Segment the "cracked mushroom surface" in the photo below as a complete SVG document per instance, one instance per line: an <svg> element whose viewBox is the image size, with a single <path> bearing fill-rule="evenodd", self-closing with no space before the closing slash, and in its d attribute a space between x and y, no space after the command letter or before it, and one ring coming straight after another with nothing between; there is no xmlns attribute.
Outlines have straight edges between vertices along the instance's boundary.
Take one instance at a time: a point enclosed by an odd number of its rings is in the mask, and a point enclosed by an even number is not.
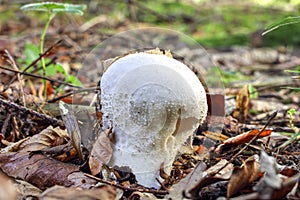
<svg viewBox="0 0 300 200"><path fill-rule="evenodd" d="M104 129L113 127L112 142L113 154L108 166L128 166L135 175L138 183L147 187L153 187L158 188L159 184L156 179L159 175L160 164L164 163L164 170L169 175L172 165L179 149L194 132L206 117L207 109L206 93L201 83L197 77L185 64L165 55L142 52L127 55L114 61L103 74L100 85L101 91L100 102L103 115L102 121Z"/></svg>

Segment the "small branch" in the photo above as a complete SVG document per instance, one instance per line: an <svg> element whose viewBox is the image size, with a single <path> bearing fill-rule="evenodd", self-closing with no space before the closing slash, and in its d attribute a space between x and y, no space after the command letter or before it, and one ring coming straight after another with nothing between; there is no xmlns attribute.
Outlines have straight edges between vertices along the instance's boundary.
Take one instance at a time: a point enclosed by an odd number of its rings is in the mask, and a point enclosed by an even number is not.
<svg viewBox="0 0 300 200"><path fill-rule="evenodd" d="M22 72L15 70L0 66L0 69L2 69L16 73L23 74L21 75L32 77L41 79L48 80L52 82L55 82L65 85L76 88L83 88L80 86L76 86L72 84L62 81L53 79L43 76L32 74L24 72Z"/></svg>
<svg viewBox="0 0 300 200"><path fill-rule="evenodd" d="M100 182L103 183L116 187L120 189L122 189L126 191L130 191L134 192L136 191L138 192L153 193L151 194L166 195L170 193L168 191L164 191L152 189L144 188L130 188L123 186L119 184L115 184L109 181L105 180L99 178L86 173L84 173L84 175L95 180Z"/></svg>
<svg viewBox="0 0 300 200"><path fill-rule="evenodd" d="M47 115L39 113L40 112L35 111L25 107L12 102L7 101L3 99L0 99L0 106L2 105L7 108L5 109L8 110L8 108L18 111L22 111L20 112L28 114L35 116L40 119L43 120L48 121L51 125L55 127L56 126L60 126L60 127L64 126L62 122Z"/></svg>
<svg viewBox="0 0 300 200"><path fill-rule="evenodd" d="M10 63L14 70L19 70L19 66L16 63L13 57L8 50L4 49L6 50L2 50L4 51L0 53L4 55L4 57L6 57L7 58L9 63ZM17 79L19 83L20 89L20 96L22 97L21 102L24 106L26 106L25 102L24 89L23 91L22 79L21 74L17 74L17 76L13 78L16 79ZM9 86L11 83L10 81L10 83ZM5 88L4 91L6 90Z"/></svg>
<svg viewBox="0 0 300 200"><path fill-rule="evenodd" d="M42 54L30 64L21 72L20 71L20 75L22 75L30 68L38 63L42 57L44 57L49 54L50 51L63 41L64 40L60 40L54 44L49 48ZM9 87L16 79L16 77L13 77L11 81L6 85L3 91L6 91Z"/></svg>
<svg viewBox="0 0 300 200"><path fill-rule="evenodd" d="M90 88L86 88L74 90L67 93L58 97L48 100L47 103L53 103L62 99L66 97L71 96L71 95L80 93L85 92L95 92L96 94L97 90L97 87L94 87Z"/></svg>

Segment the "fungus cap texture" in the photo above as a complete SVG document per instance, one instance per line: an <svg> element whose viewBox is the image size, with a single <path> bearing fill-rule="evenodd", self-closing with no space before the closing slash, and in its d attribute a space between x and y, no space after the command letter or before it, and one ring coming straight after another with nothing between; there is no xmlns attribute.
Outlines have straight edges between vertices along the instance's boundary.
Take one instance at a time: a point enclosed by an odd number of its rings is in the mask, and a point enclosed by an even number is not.
<svg viewBox="0 0 300 200"><path fill-rule="evenodd" d="M149 187L159 187L157 180L161 163L164 163L166 173L170 172L172 164L180 147L194 131L205 118L207 113L207 104L205 91L201 83L195 74L184 64L172 58L162 55L143 53L134 53L123 57L112 63L103 75L101 81L101 103L103 115L102 121L104 128L113 127L114 136L113 147L113 155L109 164L112 166L129 166L135 175L138 182L143 185Z"/></svg>

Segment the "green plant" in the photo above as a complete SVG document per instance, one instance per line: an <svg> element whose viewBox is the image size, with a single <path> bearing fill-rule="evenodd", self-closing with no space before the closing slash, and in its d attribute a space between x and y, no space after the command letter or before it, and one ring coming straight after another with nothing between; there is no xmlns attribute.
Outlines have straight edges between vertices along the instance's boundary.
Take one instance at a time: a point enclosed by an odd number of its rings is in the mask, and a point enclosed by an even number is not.
<svg viewBox="0 0 300 200"><path fill-rule="evenodd" d="M44 2L40 3L33 3L27 4L21 7L21 10L28 11L42 11L47 13L47 20L44 26L42 33L40 37L39 52L39 54L43 54L44 50L44 46L45 36L50 23L57 13L70 13L82 15L84 10L86 9L86 5L78 5L62 3L50 2ZM46 64L45 59L43 56L41 59L41 63L43 70L43 75L46 76ZM59 71L62 71L62 67L58 65L57 64L55 68ZM27 46L28 50L33 50L33 52L35 52L34 47L30 46ZM45 93L45 97L46 95L46 82L44 79Z"/></svg>
<svg viewBox="0 0 300 200"><path fill-rule="evenodd" d="M291 16L281 20L277 21L270 25L263 34L264 35L269 33L274 30L279 28L280 27L289 25L294 24L300 23L300 16L295 17L291 17ZM296 69L294 70L285 70L286 72L295 73L299 73L300 75L300 69ZM296 90L300 90L300 87L288 87L289 89ZM296 77L294 77L299 79L299 76Z"/></svg>
<svg viewBox="0 0 300 200"><path fill-rule="evenodd" d="M258 97L259 94L258 93L257 89L251 84L248 85L249 96L250 94L250 99L254 99Z"/></svg>
<svg viewBox="0 0 300 200"><path fill-rule="evenodd" d="M283 144L279 146L279 150L281 148L287 147L286 146L296 140L300 135L300 133L299 128L294 125L293 120L295 113L296 115L296 110L294 109L289 109L287 112L289 116L289 126L293 129L294 133L290 139L283 143Z"/></svg>
<svg viewBox="0 0 300 200"><path fill-rule="evenodd" d="M51 60L47 58L45 58L45 63L49 63L51 64L47 64L45 71L41 70L37 71L41 74L45 74L46 77L49 77L59 73L63 74L65 78L65 82L70 83L76 86L82 86L82 84L75 76L71 75L67 72L63 66L58 63L51 63ZM18 62L27 66L29 65L39 57L39 47L35 45L30 43L26 43L25 46L24 55L25 53L25 58L23 59L19 59ZM34 69L32 68L27 70L28 72L32 72ZM24 70L25 67L20 69Z"/></svg>
<svg viewBox="0 0 300 200"><path fill-rule="evenodd" d="M263 32L263 36L264 35L280 27L292 24L300 23L300 16L296 17L290 17L292 16L288 17L284 19L282 19L273 23L269 26L267 28L265 32Z"/></svg>

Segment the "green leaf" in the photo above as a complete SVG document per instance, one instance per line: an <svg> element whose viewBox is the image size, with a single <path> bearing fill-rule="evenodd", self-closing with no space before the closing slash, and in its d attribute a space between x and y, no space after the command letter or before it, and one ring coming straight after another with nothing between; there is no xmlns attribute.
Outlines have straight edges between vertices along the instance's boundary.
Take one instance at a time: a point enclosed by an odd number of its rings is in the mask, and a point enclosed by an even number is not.
<svg viewBox="0 0 300 200"><path fill-rule="evenodd" d="M63 12L67 12L82 15L84 10L86 9L86 5L82 4L75 5L75 4L60 3L52 2L43 2L41 3L35 3L27 4L21 7L22 10L27 11L33 10L34 11L41 11L54 13Z"/></svg>
<svg viewBox="0 0 300 200"><path fill-rule="evenodd" d="M52 76L58 73L62 73L63 67L59 64L52 64L46 67L45 75L48 77Z"/></svg>
<svg viewBox="0 0 300 200"><path fill-rule="evenodd" d="M300 73L300 70L285 70L285 72L296 73Z"/></svg>
<svg viewBox="0 0 300 200"><path fill-rule="evenodd" d="M25 58L26 64L29 64L39 57L39 48L35 45L30 43L26 43L25 46Z"/></svg>
<svg viewBox="0 0 300 200"><path fill-rule="evenodd" d="M280 149L285 147L296 140L297 140L300 135L300 132L296 133L289 139L278 147Z"/></svg>
<svg viewBox="0 0 300 200"><path fill-rule="evenodd" d="M281 87L284 88L292 90L300 91L300 86L299 88L297 87Z"/></svg>
<svg viewBox="0 0 300 200"><path fill-rule="evenodd" d="M282 20L280 20L270 25L265 32L264 31L262 35L264 35L282 26L298 23L300 23L300 16L296 17L290 17L292 16L288 17Z"/></svg>
<svg viewBox="0 0 300 200"><path fill-rule="evenodd" d="M257 90L253 85L249 84L248 86L248 90L250 95L250 99L253 99L258 97L258 91Z"/></svg>
<svg viewBox="0 0 300 200"><path fill-rule="evenodd" d="M287 111L288 113L291 117L296 114L296 110L292 108Z"/></svg>
<svg viewBox="0 0 300 200"><path fill-rule="evenodd" d="M65 81L72 84L76 86L82 86L82 84L75 76L71 75L69 75L67 71L64 69L62 65L58 64L52 64L48 66L47 65L46 72L46 76L49 77L54 75L58 73L60 73L64 75L65 77Z"/></svg>
<svg viewBox="0 0 300 200"><path fill-rule="evenodd" d="M68 75L70 76L66 76L66 82L72 83L73 85L78 86L83 86L81 82L79 80L79 78L78 80L75 76L71 75Z"/></svg>

